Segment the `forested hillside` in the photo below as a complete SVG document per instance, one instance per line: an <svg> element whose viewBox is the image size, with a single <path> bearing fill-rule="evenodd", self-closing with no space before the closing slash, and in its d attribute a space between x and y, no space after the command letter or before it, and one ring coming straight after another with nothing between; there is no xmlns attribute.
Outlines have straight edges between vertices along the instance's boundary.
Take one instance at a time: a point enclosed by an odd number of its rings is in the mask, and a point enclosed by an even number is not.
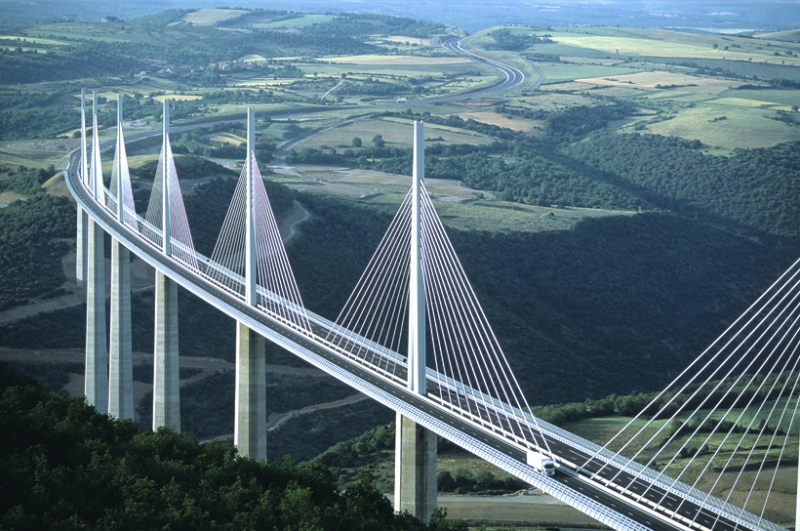
<svg viewBox="0 0 800 531"><path fill-rule="evenodd" d="M7 529L218 529L419 530L466 530L464 523L449 522L438 512L428 527L406 514L395 514L390 502L374 486L371 476L363 473L358 484L341 492L336 488L333 477L319 466L298 467L289 459L266 464L240 457L233 446L213 443L204 445L163 428L156 433L138 430L131 422L120 422L99 414L82 399L70 399L47 390L13 372L5 362L0 362L0 513L0 527Z"/></svg>
<svg viewBox="0 0 800 531"><path fill-rule="evenodd" d="M19 304L25 304L31 296L46 296L59 287L65 279L61 264L61 257L70 247L62 238L74 237L75 213L74 209L65 198L58 198L43 194L36 194L31 200L15 202L0 211L0 310Z"/></svg>
<svg viewBox="0 0 800 531"><path fill-rule="evenodd" d="M698 144L671 137L633 134L627 135L603 134L591 137L588 141L575 144L566 149L565 153L598 170L614 174L641 191L641 196L652 204L691 217L697 216L744 227L755 233L762 232L794 237L800 236L800 179L794 178L800 171L800 143L781 144L773 148L738 150L730 157L705 155L698 148Z"/></svg>

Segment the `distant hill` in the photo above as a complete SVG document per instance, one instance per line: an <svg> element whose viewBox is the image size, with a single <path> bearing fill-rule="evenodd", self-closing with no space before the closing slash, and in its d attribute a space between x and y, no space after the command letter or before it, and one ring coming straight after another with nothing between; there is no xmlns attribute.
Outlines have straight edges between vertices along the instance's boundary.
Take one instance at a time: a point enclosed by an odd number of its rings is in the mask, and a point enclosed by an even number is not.
<svg viewBox="0 0 800 531"><path fill-rule="evenodd" d="M800 29L793 29L787 30L767 33L759 33L753 36L757 37L756 38L768 40L775 40L791 42L800 42Z"/></svg>

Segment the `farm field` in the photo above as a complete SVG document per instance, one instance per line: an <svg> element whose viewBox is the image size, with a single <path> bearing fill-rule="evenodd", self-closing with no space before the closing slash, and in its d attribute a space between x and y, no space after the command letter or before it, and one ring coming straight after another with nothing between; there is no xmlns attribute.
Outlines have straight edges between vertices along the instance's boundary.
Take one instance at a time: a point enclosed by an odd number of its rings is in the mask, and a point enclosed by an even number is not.
<svg viewBox="0 0 800 531"><path fill-rule="evenodd" d="M766 461L769 472L757 476L757 469L748 467L736 484L736 490L730 491L740 471L735 467L720 476L709 469L695 487L707 492L712 489L715 496L725 498L730 494L731 502L740 506L744 504L751 486L755 483L755 488L747 506L748 510L759 515L767 492L771 491L765 517L781 525L790 525L794 520L794 504L797 470L797 444L789 444L787 450L781 457L782 464L774 482L771 486L773 472L784 437L778 437L775 442L777 448L771 450L767 460L764 450L768 439L759 441L755 436L746 436L743 441L743 448L755 447L752 458L754 462ZM567 423L564 428L599 444L604 444L627 424L631 418L614 416L589 419ZM673 478L679 475L680 470L687 467L679 480L692 485L708 461L710 453L693 459L678 457L667 472ZM726 461L741 434L735 434L726 442L721 434L712 437L707 443L712 453L719 445L723 445L715 463ZM675 455L684 446L695 448L705 443L705 434L698 434L694 439L684 436L675 438L664 451L664 455ZM658 440L667 439L665 434L657 435L657 430L664 425L665 421L656 421L647 428L637 440L646 440L655 435ZM644 463L654 454L647 449L637 460ZM631 433L640 429L644 424L637 420L630 427ZM635 445L625 450L624 455L631 456L638 449ZM667 464L664 457L656 462L657 469ZM615 442L610 445L611 450L619 450L621 443ZM796 440L796 428L793 428L791 438ZM739 410L729 418L738 416ZM732 464L741 463L738 458Z"/></svg>
<svg viewBox="0 0 800 531"><path fill-rule="evenodd" d="M566 209L517 204L496 199L492 193L472 189L457 181L438 179L426 179L426 186L431 195L442 222L448 227L468 231L474 230L496 232L537 232L569 230L577 223L588 218L635 215L630 212L574 208ZM298 165L294 176L279 173L279 180L293 189L397 206L402 202L409 185L409 177L364 170L355 170L346 168Z"/></svg>
<svg viewBox="0 0 800 531"><path fill-rule="evenodd" d="M272 29L285 28L289 29L298 28L303 28L314 24L318 24L330 21L335 17L333 15L319 14L304 14L281 20L277 20L272 22L258 23L253 26L257 28Z"/></svg>
<svg viewBox="0 0 800 531"><path fill-rule="evenodd" d="M783 142L800 140L800 128L775 120L762 108L742 105L735 101L718 100L699 107L682 110L673 118L646 126L647 130L655 134L680 137L688 140L699 139L706 145L730 149L737 148L753 149L774 146Z"/></svg>
<svg viewBox="0 0 800 531"><path fill-rule="evenodd" d="M555 42L578 47L592 49L609 54L628 56L638 56L695 59L713 59L734 61L759 62L769 64L786 64L796 66L800 65L800 58L794 57L774 56L772 52L755 49L747 49L743 51L726 50L722 47L714 48L712 44L705 42L692 43L680 38L665 42L661 40L642 38L593 35L577 35L565 32L554 32L552 37Z"/></svg>
<svg viewBox="0 0 800 531"><path fill-rule="evenodd" d="M50 45L61 46L67 46L71 44L65 41L50 39L30 37L24 37L4 35L0 35L0 43L5 44L27 44L25 43Z"/></svg>
<svg viewBox="0 0 800 531"><path fill-rule="evenodd" d="M204 9L192 11L183 17L184 22L200 26L212 26L220 22L238 18L247 13L249 11L232 9Z"/></svg>
<svg viewBox="0 0 800 531"><path fill-rule="evenodd" d="M546 77L544 83L547 85L571 81L583 78L599 76L617 76L636 73L638 69L620 65L611 65L607 66L588 64L579 64L543 63L538 66Z"/></svg>

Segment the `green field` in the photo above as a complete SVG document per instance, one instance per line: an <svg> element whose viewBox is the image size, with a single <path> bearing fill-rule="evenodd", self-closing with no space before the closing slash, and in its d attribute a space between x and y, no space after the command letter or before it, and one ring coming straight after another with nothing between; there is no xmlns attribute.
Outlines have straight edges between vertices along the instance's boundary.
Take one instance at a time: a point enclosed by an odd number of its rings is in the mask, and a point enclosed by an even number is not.
<svg viewBox="0 0 800 531"><path fill-rule="evenodd" d="M699 139L705 144L725 148L757 148L773 146L783 142L800 140L800 127L790 125L774 119L775 115L774 111L742 105L709 102L704 105L683 110L671 119L647 126L647 130L655 134L681 137L688 140Z"/></svg>
<svg viewBox="0 0 800 531"><path fill-rule="evenodd" d="M334 15L317 14L304 14L286 20L282 20L254 25L254 27L259 28L271 29L280 28L303 28L315 24L319 24L331 21L334 17Z"/></svg>
<svg viewBox="0 0 800 531"><path fill-rule="evenodd" d="M61 46L67 46L71 44L65 41L61 41L53 39L37 38L26 37L8 36L0 35L0 42L5 44L7 40L22 43L43 44Z"/></svg>
<svg viewBox="0 0 800 531"><path fill-rule="evenodd" d="M768 519L786 526L794 521L794 489L797 471L797 428L793 427L785 453L780 454L780 447L784 442L785 436L779 436L773 441L773 449L767 450L770 436L759 438L753 434L742 438L741 447L731 459L742 434L733 434L726 439L723 432L707 439L707 434L699 434L692 438L685 436L675 438L664 449L664 456L675 456L682 447L695 448L707 444L710 452L693 459L679 457L669 464L665 474L691 485L697 480L699 474L704 474L695 486L707 492L713 488L713 495L726 499L746 457L750 454L749 463L765 462L765 470L756 477L757 468L745 471L732 496L733 503L741 504L754 482L755 488L746 509L759 515L767 494L771 492L767 508ZM605 417L579 421L565 425L566 429L601 444L607 441L625 426L631 419L623 417ZM664 433L657 435L657 429L664 425L664 421L657 421L648 427L637 440L643 441L653 437L661 444L668 439ZM719 468L705 469L711 455L718 451L713 467L718 467L730 461L730 470L719 477ZM653 449L647 449L636 460L645 463L653 456ZM654 467L661 469L668 465L668 457L659 457ZM776 462L780 455L782 465L773 485L772 480ZM626 433L632 434L643 426L642 421L635 421ZM622 453L631 456L639 448L634 444ZM610 448L616 450L620 448L620 442L611 443Z"/></svg>
<svg viewBox="0 0 800 531"><path fill-rule="evenodd" d="M540 63L539 67L546 77L544 84L552 84L592 77L621 75L634 73L640 70L624 66L608 66L585 64Z"/></svg>
<svg viewBox="0 0 800 531"><path fill-rule="evenodd" d="M188 23L201 26L212 26L218 23L238 18L250 11L231 9L202 9L188 13L183 20Z"/></svg>

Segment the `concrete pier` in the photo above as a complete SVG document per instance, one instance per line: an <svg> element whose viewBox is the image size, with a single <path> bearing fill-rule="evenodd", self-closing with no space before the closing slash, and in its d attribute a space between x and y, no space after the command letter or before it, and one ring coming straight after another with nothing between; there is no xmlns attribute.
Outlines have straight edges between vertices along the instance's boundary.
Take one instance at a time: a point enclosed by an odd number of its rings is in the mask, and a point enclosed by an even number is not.
<svg viewBox="0 0 800 531"><path fill-rule="evenodd" d="M156 269L155 280L155 329L153 407L153 431L163 426L180 432L179 352L178 333L178 285L162 273Z"/></svg>
<svg viewBox="0 0 800 531"><path fill-rule="evenodd" d="M108 413L119 419L134 419L134 410L132 366L131 303L130 258L130 251L117 240L112 238L111 246L111 287L109 373L109 392Z"/></svg>
<svg viewBox="0 0 800 531"><path fill-rule="evenodd" d="M263 461L267 460L266 401L265 339L237 320L236 329L236 373L234 443L241 455Z"/></svg>
<svg viewBox="0 0 800 531"><path fill-rule="evenodd" d="M77 226L76 249L76 285L79 287L85 287L87 274L87 262L88 232L89 220L88 215L79 205L77 208Z"/></svg>
<svg viewBox="0 0 800 531"><path fill-rule="evenodd" d="M396 442L394 507L396 511L407 511L418 519L427 524L437 505L437 435L398 413L396 413Z"/></svg>
<svg viewBox="0 0 800 531"><path fill-rule="evenodd" d="M95 222L88 220L87 255L87 313L86 336L85 385L85 393L88 403L96 408L99 413L106 414L108 406L108 359L106 327L104 241L104 231Z"/></svg>

